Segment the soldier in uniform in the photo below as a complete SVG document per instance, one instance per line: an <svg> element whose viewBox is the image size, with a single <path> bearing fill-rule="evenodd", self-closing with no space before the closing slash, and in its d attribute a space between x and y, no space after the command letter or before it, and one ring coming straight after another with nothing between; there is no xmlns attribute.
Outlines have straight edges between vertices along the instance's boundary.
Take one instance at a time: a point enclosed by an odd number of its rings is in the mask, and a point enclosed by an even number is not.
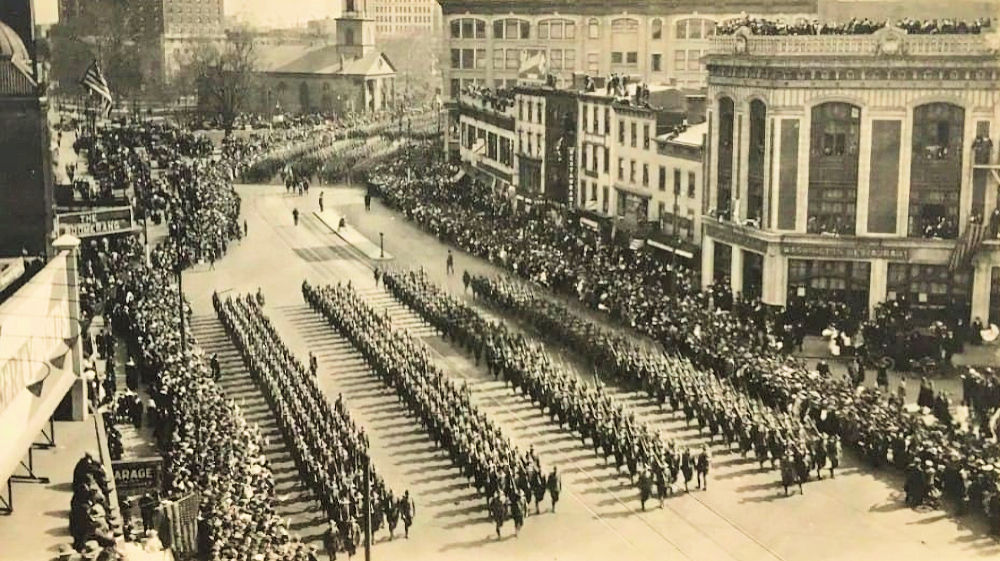
<svg viewBox="0 0 1000 561"><path fill-rule="evenodd" d="M337 551L339 547L340 537L339 531L336 524L333 520L330 520L323 537L324 548L330 561L335 561L337 556Z"/></svg>
<svg viewBox="0 0 1000 561"><path fill-rule="evenodd" d="M707 490L708 476L710 465L710 454L706 445L702 445L701 449L697 457L696 468L697 472L698 484L699 489Z"/></svg>
<svg viewBox="0 0 1000 561"><path fill-rule="evenodd" d="M515 529L515 537L519 536L519 532L524 523L524 519L527 511L527 502L524 494L520 491L515 491L510 502L510 509Z"/></svg>
<svg viewBox="0 0 1000 561"><path fill-rule="evenodd" d="M561 492L561 478L557 472L557 469L554 465L553 468L547 479L547 485L552 504L551 510L554 513L556 509L556 505L559 499L559 496Z"/></svg>
<svg viewBox="0 0 1000 561"><path fill-rule="evenodd" d="M639 472L638 483L640 495L641 510L646 511L646 503L652 495L652 490L653 480L648 470L643 466Z"/></svg>
<svg viewBox="0 0 1000 561"><path fill-rule="evenodd" d="M504 501L498 491L497 493L493 494L489 502L489 509L490 515L495 525L498 540L501 536L501 530L506 517L506 506Z"/></svg>
<svg viewBox="0 0 1000 561"><path fill-rule="evenodd" d="M415 504L409 494L407 489L399 501L399 509L404 525L405 538L408 538L409 530L413 522L415 514Z"/></svg>

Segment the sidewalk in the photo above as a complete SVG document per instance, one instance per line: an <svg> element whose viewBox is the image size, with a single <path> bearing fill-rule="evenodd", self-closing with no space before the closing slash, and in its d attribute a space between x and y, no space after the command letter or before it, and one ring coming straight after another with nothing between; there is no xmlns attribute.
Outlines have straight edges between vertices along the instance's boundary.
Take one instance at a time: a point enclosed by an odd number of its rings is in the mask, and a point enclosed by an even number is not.
<svg viewBox="0 0 1000 561"><path fill-rule="evenodd" d="M343 228L338 228L342 216L333 210L328 209L321 212L314 212L314 215L335 234L370 259L375 260L390 260L394 257L389 253L383 251L381 247L371 241L349 224L345 224Z"/></svg>
<svg viewBox="0 0 1000 561"><path fill-rule="evenodd" d="M49 478L49 483L13 483L14 513L0 520L0 561L21 561L54 559L61 545L71 543L72 539L69 530L69 520L73 473L76 463L87 451L95 458L101 458L97 432L98 415L90 415L85 422L55 421L55 448L34 451L34 470L37 475Z"/></svg>

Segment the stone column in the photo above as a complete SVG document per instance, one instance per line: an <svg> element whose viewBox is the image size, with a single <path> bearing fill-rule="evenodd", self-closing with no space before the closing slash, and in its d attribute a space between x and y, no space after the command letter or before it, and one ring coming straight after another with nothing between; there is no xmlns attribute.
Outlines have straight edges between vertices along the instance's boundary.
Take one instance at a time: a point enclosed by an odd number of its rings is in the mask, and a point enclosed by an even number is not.
<svg viewBox="0 0 1000 561"><path fill-rule="evenodd" d="M992 269L991 262L987 259L979 259L974 262L974 273L973 280L971 309L969 321L971 321L978 317L982 321L984 325L988 325L989 321L989 313L990 297L992 278Z"/></svg>
<svg viewBox="0 0 1000 561"><path fill-rule="evenodd" d="M868 316L872 317L875 309L879 304L886 301L888 296L887 282L888 272L888 261L881 259L873 259L870 264L870 278L868 308Z"/></svg>
<svg viewBox="0 0 1000 561"><path fill-rule="evenodd" d="M743 271L744 253L742 248L734 244L732 246L732 252L730 278L730 283L733 294L742 293L743 285Z"/></svg>
<svg viewBox="0 0 1000 561"><path fill-rule="evenodd" d="M714 249L715 241L710 237L704 235L701 250L701 285L702 289L708 289L712 285L714 277Z"/></svg>
<svg viewBox="0 0 1000 561"><path fill-rule="evenodd" d="M66 339L70 341L69 345L70 363L76 378L71 390L71 413L73 421L83 421L87 419L88 413L87 382L82 378L82 366L83 362L80 303L80 290L78 278L78 260L80 240L72 235L64 235L53 241L53 247L56 252L66 252L66 288L68 304L68 322Z"/></svg>
<svg viewBox="0 0 1000 561"><path fill-rule="evenodd" d="M770 248L764 256L763 269L763 280L762 300L765 305L784 307L787 303L787 259L775 248Z"/></svg>

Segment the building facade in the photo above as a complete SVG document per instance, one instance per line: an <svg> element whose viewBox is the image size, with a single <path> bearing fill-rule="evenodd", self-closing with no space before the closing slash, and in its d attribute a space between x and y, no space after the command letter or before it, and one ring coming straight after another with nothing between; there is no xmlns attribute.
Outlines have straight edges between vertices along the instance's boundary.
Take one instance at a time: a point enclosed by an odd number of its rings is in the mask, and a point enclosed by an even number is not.
<svg viewBox="0 0 1000 561"><path fill-rule="evenodd" d="M34 256L51 254L51 234L53 230L53 191L51 139L47 119L48 101L34 74L32 62L24 41L13 28L0 21L0 151L4 156L4 165L0 167L0 256L20 256L24 253Z"/></svg>
<svg viewBox="0 0 1000 561"><path fill-rule="evenodd" d="M368 9L376 21L375 32L381 38L418 36L429 37L437 34L441 24L441 5L435 0L371 0L368 4Z"/></svg>
<svg viewBox="0 0 1000 561"><path fill-rule="evenodd" d="M528 151L528 155L536 154L535 146L518 147L518 141L516 133L516 105L510 101L496 102L471 94L462 94L458 100L459 114L458 124L460 143L460 157L468 173L500 188L508 190L515 189L520 183L518 179L518 168L515 164L515 149Z"/></svg>
<svg viewBox="0 0 1000 561"><path fill-rule="evenodd" d="M521 62L543 53L550 72L569 84L574 73L602 76L615 72L639 77L650 83L695 88L705 85L705 73L701 58L707 51L717 23L737 17L746 9L747 2L724 0L707 4L691 1L647 0L643 2L624 0L599 1L595 0L546 2L526 1L441 0L443 16L444 53L444 90L446 97L452 97L463 87L473 83L489 87L515 85ZM815 17L818 0L776 0L754 4L753 15L780 15L786 18Z"/></svg>
<svg viewBox="0 0 1000 561"><path fill-rule="evenodd" d="M994 223L987 240L981 243L983 223L998 222L995 136L1000 125L1000 66L997 56L998 33L909 35L904 30L888 27L868 35L754 36L745 28L729 36L714 37L708 57L708 213L703 218L702 285L728 281L733 291L762 298L765 303L781 307L798 298L844 301L862 313L887 300L906 298L919 314L958 313L969 318L996 318L1000 299L1000 248Z"/></svg>

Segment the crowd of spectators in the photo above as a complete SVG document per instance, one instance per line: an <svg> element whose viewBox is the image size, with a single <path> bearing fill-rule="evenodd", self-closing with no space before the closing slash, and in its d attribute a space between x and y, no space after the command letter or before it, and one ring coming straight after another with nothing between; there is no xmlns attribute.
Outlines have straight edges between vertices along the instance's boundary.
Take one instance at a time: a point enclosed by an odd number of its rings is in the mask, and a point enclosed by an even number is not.
<svg viewBox="0 0 1000 561"><path fill-rule="evenodd" d="M992 527L1000 530L1000 501L997 488L1000 471L1000 447L977 430L943 422L928 422L879 390L860 386L836 377L819 376L780 351L774 325L750 315L717 312L709 303L709 295L698 290L689 272L617 243L589 243L575 232L572 218L551 219L547 214L514 213L502 201L502 195L489 196L465 185L455 186L446 170L431 171L416 180L387 169L380 185L385 202L444 240L490 260L524 278L579 299L582 303L656 339L667 349L687 357L701 371L737 380L750 394L779 409L800 401L802 414L823 419L824 431L840 436L846 445L856 448L875 468L891 463L929 477L931 466L953 483L961 473L969 482L960 497L953 494L958 487L946 486L956 501L970 493L976 506L990 514Z"/></svg>
<svg viewBox="0 0 1000 561"><path fill-rule="evenodd" d="M179 499L193 494L200 499L197 548L200 558L248 561L252 559L306 561L313 554L293 536L274 508L274 479L263 450L264 443L258 429L245 418L238 405L226 399L196 344L186 321L182 337L174 272L176 265L186 266L200 258L225 252L227 244L243 232L238 226L239 200L222 165L210 161L211 149L188 133L168 126L137 122L118 127L114 133L99 129L101 151L87 153L90 168L113 182L134 181L137 174L146 172L144 162L127 155L145 150L163 171L151 190L165 201L161 211L170 218L173 235L151 251L148 262L138 236L125 234L82 246L81 274L91 310L102 313L114 333L123 337L136 352L136 368L141 371L157 416L156 445L164 458L164 499Z"/></svg>
<svg viewBox="0 0 1000 561"><path fill-rule="evenodd" d="M716 31L717 35L731 35L741 28L747 27L753 35L865 35L873 33L889 25L905 30L908 34L977 34L992 27L992 20L988 18L981 18L970 21L951 19L932 19L922 20L907 18L895 21L878 21L867 18L858 19L854 18L845 22L822 22L816 19L812 20L800 19L790 23L785 21L745 16L727 21L717 26Z"/></svg>
<svg viewBox="0 0 1000 561"><path fill-rule="evenodd" d="M489 108L503 113L514 105L515 95L514 89L500 88L492 89L487 87L469 83L463 91L463 93L469 96L480 100Z"/></svg>

